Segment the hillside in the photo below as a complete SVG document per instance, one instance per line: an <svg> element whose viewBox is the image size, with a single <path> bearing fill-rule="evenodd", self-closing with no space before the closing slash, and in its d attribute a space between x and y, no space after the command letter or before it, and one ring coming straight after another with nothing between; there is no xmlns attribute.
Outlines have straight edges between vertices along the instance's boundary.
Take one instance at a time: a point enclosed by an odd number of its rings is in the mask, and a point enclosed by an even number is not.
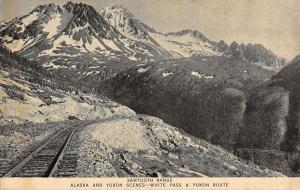
<svg viewBox="0 0 300 190"><path fill-rule="evenodd" d="M101 98L90 94L80 93L76 90L70 91L64 91L59 88L59 84L53 88L49 87L52 83L50 79L44 79L42 73L35 72L37 66L33 64L31 68L25 64L26 59L23 59L24 63L20 62L16 57L8 52L1 51L0 54L0 92L1 96L0 109L0 126L13 125L27 123L39 123L63 121L71 118L83 120L90 120L98 118L103 118L126 114L131 115L135 113L132 110L124 106L115 103L105 97Z"/></svg>
<svg viewBox="0 0 300 190"><path fill-rule="evenodd" d="M258 164L281 172L289 176L299 176L299 154L295 150L291 151L297 136L296 130L291 130L288 118L292 115L290 109L293 98L292 94L282 86L274 85L269 79L274 72L263 69L244 60L223 57L205 58L195 57L191 59L169 60L139 66L120 73L100 85L99 91L105 90L108 96L140 113L156 116L176 127L182 129L189 134L215 144L220 145L228 150L232 151L244 159L251 160Z"/></svg>
<svg viewBox="0 0 300 190"><path fill-rule="evenodd" d="M290 92L289 105L289 114L287 118L287 122L288 128L287 135L283 149L291 151L297 151L297 153L300 149L300 136L299 117L298 119L299 111L299 86L298 84L300 80L299 74L300 72L300 61L299 56L296 56L291 62L290 64L285 67L278 73L272 77L272 81L271 85L274 86L279 86L283 87L288 91Z"/></svg>
<svg viewBox="0 0 300 190"><path fill-rule="evenodd" d="M193 137L165 123L160 119L153 117L141 115L134 117L120 118L112 121L96 123L89 126L78 134L79 147L78 176L85 177L89 176L92 177L128 177L132 176L147 177L196 177L229 176L282 176L281 174L265 168L260 168L250 163L248 164L221 148L210 144L202 140Z"/></svg>
<svg viewBox="0 0 300 190"><path fill-rule="evenodd" d="M289 95L283 88L270 88L265 86L268 84L268 79L272 76L273 72L261 68L246 61L238 59L222 57L206 58L207 57L198 58L162 61L144 65L122 72L106 82L106 90L110 97L128 106L137 112L156 116L161 118L165 121L197 137L203 138L215 144L220 144L230 149L235 149L240 147L257 148L278 148L282 142L284 132L278 136L276 130L271 129L278 127L281 132L281 126L285 129L285 117L287 114L288 100L285 100ZM255 128L251 133L260 132L265 135L259 138L255 135L249 135L245 130L249 132ZM260 121L261 125L252 126L253 121ZM266 124L272 121L267 118L272 117L273 125ZM271 106L273 109L274 113L269 112ZM265 113L265 115L258 114L261 112ZM268 141L273 138L272 142Z"/></svg>
<svg viewBox="0 0 300 190"><path fill-rule="evenodd" d="M76 124L83 124L88 125L77 132L71 140L73 146L78 144L78 158L75 170L78 176L104 177L119 176L172 176L179 177L196 176L200 177L211 176L283 176L282 174L265 168L261 168L253 164L239 159L232 154L223 149L191 136L165 123L160 119L144 115L137 115L131 109L116 103L106 98L74 91L65 91L58 88L54 89L44 83L41 75L35 72L35 66L27 67L26 60L3 50L0 54L0 89L1 99L0 103L1 123L0 137L1 141L0 146L1 152L0 156L1 168L11 167L25 154L65 127ZM18 61L23 59L24 63Z"/></svg>

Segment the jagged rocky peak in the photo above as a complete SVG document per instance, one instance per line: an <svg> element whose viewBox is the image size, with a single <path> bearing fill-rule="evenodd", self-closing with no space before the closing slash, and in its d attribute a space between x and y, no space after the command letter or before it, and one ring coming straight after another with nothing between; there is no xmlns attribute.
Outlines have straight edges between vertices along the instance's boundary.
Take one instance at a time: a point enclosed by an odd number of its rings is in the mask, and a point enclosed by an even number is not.
<svg viewBox="0 0 300 190"><path fill-rule="evenodd" d="M93 11L94 8L92 6L82 3L75 3L71 1L69 1L61 7L60 5L56 4L53 3L40 5L36 7L33 11L33 12L37 12L46 14L48 12L54 12L58 11L62 14L63 10L64 7L66 11L70 13L79 14L89 11Z"/></svg>
<svg viewBox="0 0 300 190"><path fill-rule="evenodd" d="M93 11L94 8L92 6L82 3L76 3L69 1L61 7L60 5L56 4L53 3L40 5L35 8L32 12L36 12L45 14L47 14L45 15L59 12L61 15L65 9L69 13L77 14L81 14L89 11Z"/></svg>
<svg viewBox="0 0 300 190"><path fill-rule="evenodd" d="M243 47L242 43L240 46L236 41L234 41L230 44L229 48L230 54L234 56L235 57L236 57L240 58L244 60L245 58L244 53L242 49L242 45Z"/></svg>
<svg viewBox="0 0 300 190"><path fill-rule="evenodd" d="M225 53L233 56L236 57L247 60L254 63L262 63L267 67L273 68L273 69L277 70L287 64L287 60L274 54L273 52L265 47L261 44L256 43L252 44L252 43L245 44L243 43L239 44L238 42L234 41L229 45L225 42L222 40L218 42L217 46L218 50Z"/></svg>
<svg viewBox="0 0 300 190"><path fill-rule="evenodd" d="M245 58L253 62L263 62L268 66L272 66L281 67L286 64L287 61L283 58L279 57L276 55L270 50L265 47L261 44L255 44L247 43L249 44L245 45L242 44L241 48L244 53Z"/></svg>
<svg viewBox="0 0 300 190"><path fill-rule="evenodd" d="M220 40L217 44L217 49L222 52L224 52L228 50L228 45L224 40Z"/></svg>
<svg viewBox="0 0 300 190"><path fill-rule="evenodd" d="M76 11L80 10L84 10L95 9L92 6L81 2L80 3L69 1L67 3L63 5L64 7L70 11L76 12Z"/></svg>
<svg viewBox="0 0 300 190"><path fill-rule="evenodd" d="M10 36L14 39L19 39L36 38L39 34L44 36L40 38L45 38L45 35L49 39L53 39L57 37L63 33L69 35L77 33L81 35L92 35L104 38L110 38L113 29L105 20L92 6L82 3L74 3L69 1L62 6L51 3L38 6L32 11L28 14L20 18L17 18L16 21L10 23L10 26L5 28L0 31L0 36Z"/></svg>
<svg viewBox="0 0 300 190"><path fill-rule="evenodd" d="M32 12L36 12L46 14L53 14L51 13L55 12L59 11L61 13L63 11L61 7L60 6L53 3L49 3L51 4L45 4L37 6Z"/></svg>
<svg viewBox="0 0 300 190"><path fill-rule="evenodd" d="M105 21L97 11L92 6L82 3L74 3L70 1L63 5L63 6L68 12L73 14L74 15L72 21L73 22L77 24L75 25L81 26L85 25L87 23L92 23L96 21L103 23L104 22L105 24Z"/></svg>
<svg viewBox="0 0 300 190"><path fill-rule="evenodd" d="M141 39L148 39L150 38L148 34L148 32L155 32L155 30L149 26L145 24L135 17L129 10L125 8L121 5L115 5L117 6L110 7L106 7L102 9L99 11L101 15L105 18L107 22L121 32L135 37Z"/></svg>
<svg viewBox="0 0 300 190"><path fill-rule="evenodd" d="M68 1L64 6L68 12L72 13L78 17L85 20L86 22L88 19L92 19L93 18L89 16L98 16L97 13L97 12L92 6L82 3L75 3Z"/></svg>
<svg viewBox="0 0 300 190"><path fill-rule="evenodd" d="M52 4L48 4L40 5L38 6L29 13L21 17L18 17L6 23L1 27L0 34L2 37L7 35L13 38L14 39L25 39L39 35L47 31L43 31L43 29L47 29L51 27L46 28L45 26L48 22L57 16L63 14L63 9L58 5L51 3Z"/></svg>

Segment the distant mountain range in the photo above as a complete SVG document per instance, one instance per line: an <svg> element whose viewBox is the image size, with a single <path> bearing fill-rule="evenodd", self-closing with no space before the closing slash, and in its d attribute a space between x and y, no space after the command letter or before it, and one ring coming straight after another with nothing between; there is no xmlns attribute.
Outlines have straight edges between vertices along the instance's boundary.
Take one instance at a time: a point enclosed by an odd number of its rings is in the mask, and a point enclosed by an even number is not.
<svg viewBox="0 0 300 190"><path fill-rule="evenodd" d="M215 42L208 39L205 35L198 31L190 30L182 30L177 32L164 34L159 32L142 22L124 7L120 6L114 6L110 8L104 8L98 11L91 6L81 3L69 2L62 6L53 4L41 5L37 7L28 14L11 20L0 25L0 43L8 48L12 51L39 61L48 69L75 68L74 62L83 63L88 62L94 66L100 63L112 60L122 62L144 62L196 56L235 56L247 60L267 69L277 70L286 64L286 60L277 56L260 44L239 44L234 42L229 45L223 41Z"/></svg>

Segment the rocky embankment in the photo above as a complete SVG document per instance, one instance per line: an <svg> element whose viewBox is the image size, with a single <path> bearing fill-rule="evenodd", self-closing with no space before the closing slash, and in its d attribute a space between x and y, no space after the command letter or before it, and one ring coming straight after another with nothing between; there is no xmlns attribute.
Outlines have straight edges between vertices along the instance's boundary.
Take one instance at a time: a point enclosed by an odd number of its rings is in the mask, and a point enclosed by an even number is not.
<svg viewBox="0 0 300 190"><path fill-rule="evenodd" d="M120 177L131 176L156 176L180 177L195 176L199 177L214 176L283 176L282 174L265 168L263 169L251 163L247 163L225 150L217 146L210 144L203 140L191 136L178 129L171 126L165 123L160 119L154 117L142 115L138 115L133 117L124 117L92 124L83 129L78 136L79 145L78 176L109 177L116 176Z"/></svg>
<svg viewBox="0 0 300 190"><path fill-rule="evenodd" d="M106 98L100 98L95 95L72 92L66 92L59 90L55 90L48 87L40 85L36 83L32 83L24 79L24 77L9 73L4 70L0 70L0 126L13 125L27 123L42 123L63 121L69 119L91 120L99 118L107 118L116 115L132 115L136 113L129 108L116 103Z"/></svg>

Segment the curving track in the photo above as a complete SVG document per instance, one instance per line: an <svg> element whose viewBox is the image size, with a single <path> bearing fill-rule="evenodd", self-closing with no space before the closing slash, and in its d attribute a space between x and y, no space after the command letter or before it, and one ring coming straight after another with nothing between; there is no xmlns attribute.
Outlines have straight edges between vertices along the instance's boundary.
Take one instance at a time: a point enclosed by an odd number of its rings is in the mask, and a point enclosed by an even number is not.
<svg viewBox="0 0 300 190"><path fill-rule="evenodd" d="M69 126L62 129L56 133L40 146L32 152L24 159L3 175L3 177L43 177L60 176L64 177L69 176L75 176L76 172L77 156L76 151L71 151L76 145L76 143L70 143L75 132L78 129L84 125L72 125L74 126Z"/></svg>

